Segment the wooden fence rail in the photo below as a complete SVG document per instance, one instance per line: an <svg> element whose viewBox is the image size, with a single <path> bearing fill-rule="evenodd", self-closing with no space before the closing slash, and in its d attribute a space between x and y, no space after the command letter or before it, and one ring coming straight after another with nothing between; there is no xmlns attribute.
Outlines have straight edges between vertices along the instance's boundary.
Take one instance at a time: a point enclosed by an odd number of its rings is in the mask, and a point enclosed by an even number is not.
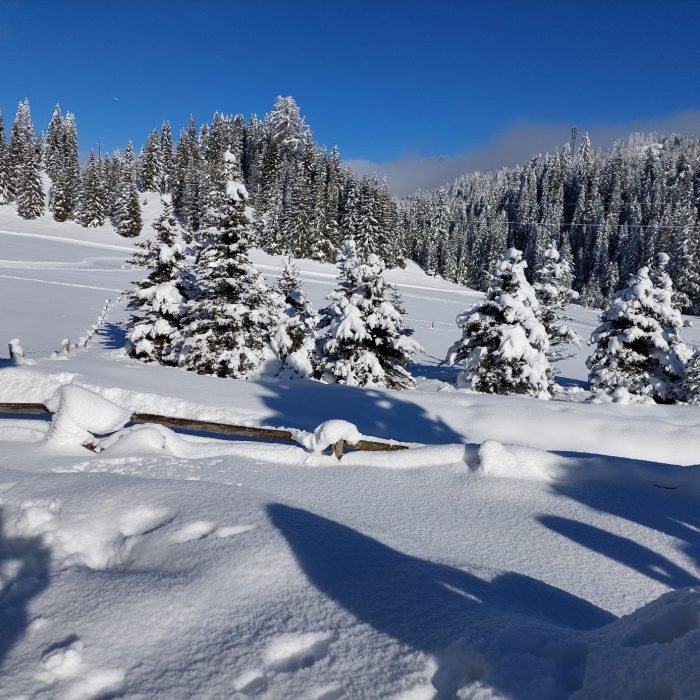
<svg viewBox="0 0 700 700"><path fill-rule="evenodd" d="M130 422L139 424L150 423L158 424L168 427L204 432L208 433L260 438L285 442L296 442L291 432L287 430L274 428L246 426L224 423L166 416L138 412L131 415ZM360 440L354 445L341 440L332 446L334 455L340 459L346 446L363 451L393 451L409 449L407 445L370 440ZM47 407L40 403L0 403L0 413L51 413Z"/></svg>

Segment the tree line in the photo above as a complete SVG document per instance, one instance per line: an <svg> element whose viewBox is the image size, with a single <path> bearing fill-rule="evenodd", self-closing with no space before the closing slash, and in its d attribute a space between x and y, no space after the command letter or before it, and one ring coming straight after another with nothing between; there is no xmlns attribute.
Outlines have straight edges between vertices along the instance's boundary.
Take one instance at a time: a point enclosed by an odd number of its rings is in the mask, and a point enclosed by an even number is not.
<svg viewBox="0 0 700 700"><path fill-rule="evenodd" d="M643 266L653 266L659 253L670 253L668 272L674 285L676 299L683 312L697 312L700 308L700 140L691 137L634 134L608 151L594 151L587 133L574 153L569 143L557 152L534 156L523 165L494 172L465 174L447 186L431 192L420 192L400 202L400 225L407 254L430 274L439 274L452 281L485 291L489 284L489 273L507 247L520 249L528 266L525 274L532 283L545 251L553 239L562 255L571 261L574 288L580 295L581 304L599 308Z"/></svg>
<svg viewBox="0 0 700 700"><path fill-rule="evenodd" d="M342 165L338 149L317 146L296 102L290 97L278 97L272 110L263 119L215 113L211 121L197 126L192 117L175 143L169 121L151 132L138 154L131 143L109 155L91 151L84 164L80 162L76 120L72 113L63 114L57 105L45 134L37 134L26 99L19 104L8 142L0 113L0 204L16 204L18 215L30 220L49 211L57 221L72 220L88 228L111 222L121 236L138 236L143 228L140 192L169 193L175 214L190 239L212 225L217 214L217 197L224 181L224 153L229 149L250 195L247 205L255 209L254 244L271 253L335 262L344 239L352 236L362 254L377 254L388 266L403 265L404 256L398 226L398 209L387 184L372 177L359 177ZM48 178L48 198L45 191L44 170Z"/></svg>

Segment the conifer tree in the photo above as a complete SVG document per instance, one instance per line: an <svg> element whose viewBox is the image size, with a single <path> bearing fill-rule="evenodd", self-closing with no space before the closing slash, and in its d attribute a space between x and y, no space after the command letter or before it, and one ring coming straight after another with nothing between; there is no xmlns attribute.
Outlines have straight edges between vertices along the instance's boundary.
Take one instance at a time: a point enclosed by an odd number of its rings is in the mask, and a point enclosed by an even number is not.
<svg viewBox="0 0 700 700"><path fill-rule="evenodd" d="M273 110L266 117L264 121L264 127L268 134L271 141L277 144L283 157L291 157L301 152L307 137L310 132L293 97L287 97L277 96Z"/></svg>
<svg viewBox="0 0 700 700"><path fill-rule="evenodd" d="M138 164L132 141L131 140L127 142L124 150L123 161L123 176L132 181L136 181L138 174Z"/></svg>
<svg viewBox="0 0 700 700"><path fill-rule="evenodd" d="M348 237L343 245L339 261L340 274L337 288L329 297L330 305L321 312L322 316L319 328L326 329L326 336L322 343L321 374L325 380L353 386L374 386L400 389L413 388L414 380L405 368L422 348L411 338L412 330L405 328L397 290L383 279L384 264L378 256L370 254L363 260L358 255L354 240Z"/></svg>
<svg viewBox="0 0 700 700"><path fill-rule="evenodd" d="M546 355L552 365L570 356L566 351L567 345L574 344L580 348L581 338L567 322L574 320L563 311L578 295L571 287L572 275L568 261L560 256L556 244L553 240L549 247L543 254L543 262L536 274L536 280L533 286L539 305L539 318L549 338L549 349Z"/></svg>
<svg viewBox="0 0 700 700"><path fill-rule="evenodd" d="M523 394L542 399L550 398L549 390L551 370L547 355L549 344L545 329L537 317L539 307L534 291L525 277L525 263L519 250L512 248L506 251L496 269L484 302L458 316L457 321L464 335L449 350L445 363L451 366L459 362L465 366L457 381L460 386L485 393L502 394Z"/></svg>
<svg viewBox="0 0 700 700"><path fill-rule="evenodd" d="M37 145L36 133L31 118L29 102L25 100L19 103L16 115L11 129L8 159L9 163L8 174L9 172L8 187L12 201L14 201L18 193L20 173L26 160L33 160L36 156Z"/></svg>
<svg viewBox="0 0 700 700"><path fill-rule="evenodd" d="M171 127L168 121L164 121L161 128L159 149L160 159L161 191L166 193L170 191L172 187L173 172L174 166L174 157L172 135Z"/></svg>
<svg viewBox="0 0 700 700"><path fill-rule="evenodd" d="M700 351L695 351L687 362L685 380L683 390L683 397L685 402L691 405L696 406L700 405Z"/></svg>
<svg viewBox="0 0 700 700"><path fill-rule="evenodd" d="M141 189L144 191L159 191L163 174L160 149L160 137L157 129L153 129L149 135L146 145L142 149L139 160L139 173Z"/></svg>
<svg viewBox="0 0 700 700"><path fill-rule="evenodd" d="M139 194L134 181L123 179L120 190L116 205L116 232L125 237L136 237L141 233L142 225L141 207L139 199ZM172 215L172 203L169 201L169 215Z"/></svg>
<svg viewBox="0 0 700 700"><path fill-rule="evenodd" d="M287 377L309 377L314 373L316 364L315 347L315 329L318 322L318 316L302 289L299 271L291 258L286 258L283 270L277 289L284 299L285 309L278 326L272 338L272 348L283 364L281 375Z"/></svg>
<svg viewBox="0 0 700 700"><path fill-rule="evenodd" d="M679 204L679 209L676 213L676 225L672 242L673 268L676 284L676 302L684 312L696 313L700 307L700 227L697 220L697 211L694 204L688 201Z"/></svg>
<svg viewBox="0 0 700 700"><path fill-rule="evenodd" d="M5 130L3 121L2 112L0 112L0 205L9 204L13 201L13 194L11 189L10 158L10 152L6 140Z"/></svg>
<svg viewBox="0 0 700 700"><path fill-rule="evenodd" d="M51 184L50 197L50 205L55 221L65 221L74 217L78 204L78 198L80 190L80 171L76 124L74 115L68 112L62 122L60 133L60 141L56 141L55 147L57 151L53 158L55 166Z"/></svg>
<svg viewBox="0 0 700 700"><path fill-rule="evenodd" d="M225 198L216 228L211 231L212 237L209 245L201 249L196 264L197 283L199 290L197 299L191 303L180 362L184 366L201 374L212 374L222 377L244 378L259 370L266 361L273 358L270 342L280 315L280 305L250 261L248 254L252 229L251 215L247 207L248 194L240 179L241 175L236 157L228 149L224 155L226 183Z"/></svg>
<svg viewBox="0 0 700 700"><path fill-rule="evenodd" d="M64 147L65 138L64 129L64 121L59 104L57 104L54 111L46 133L45 162L45 170L53 182L57 180L63 169Z"/></svg>
<svg viewBox="0 0 700 700"><path fill-rule="evenodd" d="M587 361L590 386L597 400L672 403L682 398L684 369L689 353L680 336L682 321L680 314L672 305L672 289L668 275L663 287L654 287L647 266L629 279L628 287L615 293L611 306L601 315L601 324L593 333L590 343L596 347Z"/></svg>
<svg viewBox="0 0 700 700"><path fill-rule="evenodd" d="M162 196L163 211L153 226L156 233L156 239L139 244L139 249L129 262L136 265L149 268L149 274L130 291L130 307L134 312L132 323L127 336L126 352L138 359L170 365L177 365L179 349L182 343L181 329L187 298L191 294L192 284L190 277L183 269L184 251L180 228L174 213L171 196L166 194ZM135 185L131 181L129 189L136 193Z"/></svg>
<svg viewBox="0 0 700 700"><path fill-rule="evenodd" d="M108 212L103 176L102 161L97 159L92 151L82 174L76 221L85 227L95 227L103 225Z"/></svg>
<svg viewBox="0 0 700 700"><path fill-rule="evenodd" d="M17 212L23 219L34 219L44 214L44 194L40 171L41 152L38 142L32 138L27 144L18 168L16 181L17 193Z"/></svg>

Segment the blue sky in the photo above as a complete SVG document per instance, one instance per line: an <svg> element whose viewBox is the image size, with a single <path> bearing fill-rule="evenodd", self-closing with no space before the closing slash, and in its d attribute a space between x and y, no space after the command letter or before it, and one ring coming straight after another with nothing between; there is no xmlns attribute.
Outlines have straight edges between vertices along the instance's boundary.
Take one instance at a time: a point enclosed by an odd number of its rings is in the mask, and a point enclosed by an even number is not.
<svg viewBox="0 0 700 700"><path fill-rule="evenodd" d="M320 143L338 143L345 158L376 163L410 157L459 154L483 147L519 125L555 125L555 143L566 141L568 126L623 125L638 119L652 126L676 114L700 108L700 40L700 3L689 1L541 2L433 0L314 2L183 0L0 0L0 106L7 122L12 120L18 99L28 96L37 125L44 129L56 101L76 114L83 151L100 140L110 149L132 138L139 146L151 128L168 118L177 132L191 112L199 122L217 111L265 114L278 94L294 94Z"/></svg>

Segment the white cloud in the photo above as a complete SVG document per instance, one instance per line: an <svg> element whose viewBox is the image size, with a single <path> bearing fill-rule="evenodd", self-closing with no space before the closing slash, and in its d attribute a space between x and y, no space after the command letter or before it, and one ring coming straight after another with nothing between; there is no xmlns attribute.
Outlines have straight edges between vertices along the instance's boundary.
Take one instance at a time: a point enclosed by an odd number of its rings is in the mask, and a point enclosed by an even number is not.
<svg viewBox="0 0 700 700"><path fill-rule="evenodd" d="M509 128L481 147L470 150L460 155L436 158L404 157L383 163L377 163L366 160L348 160L344 163L360 174L373 174L381 178L386 176L394 194L398 196L408 195L420 189L429 190L447 183L464 173L478 170L489 171L523 162L535 154L559 149L570 140L571 125L552 123L520 123ZM617 140L626 138L632 132L655 132L665 136L674 133L686 135L700 135L700 110L689 110L665 117L644 119L615 123L605 123L577 124L579 137L588 130L594 148L608 148Z"/></svg>

